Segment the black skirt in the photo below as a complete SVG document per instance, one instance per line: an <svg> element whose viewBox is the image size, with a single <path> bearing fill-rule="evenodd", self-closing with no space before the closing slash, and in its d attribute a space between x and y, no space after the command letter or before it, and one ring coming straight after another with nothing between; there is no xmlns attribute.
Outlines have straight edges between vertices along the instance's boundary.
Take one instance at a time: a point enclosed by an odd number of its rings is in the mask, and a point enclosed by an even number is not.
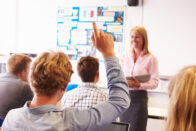
<svg viewBox="0 0 196 131"><path fill-rule="evenodd" d="M143 90L130 90L129 93L130 93L131 103L129 108L120 116L120 120L121 122L125 122L130 123L130 131L146 131L147 122L148 116L148 100L147 91Z"/></svg>

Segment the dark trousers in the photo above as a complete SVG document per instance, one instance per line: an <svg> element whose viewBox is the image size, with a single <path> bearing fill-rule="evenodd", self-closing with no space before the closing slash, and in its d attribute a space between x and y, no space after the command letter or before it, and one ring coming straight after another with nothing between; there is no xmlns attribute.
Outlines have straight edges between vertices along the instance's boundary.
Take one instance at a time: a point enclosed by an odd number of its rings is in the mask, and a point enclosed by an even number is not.
<svg viewBox="0 0 196 131"><path fill-rule="evenodd" d="M121 122L125 122L130 123L130 131L146 131L147 122L148 116L148 100L147 91L143 90L142 91L130 90L129 93L130 93L131 103L129 108L120 116L120 120Z"/></svg>

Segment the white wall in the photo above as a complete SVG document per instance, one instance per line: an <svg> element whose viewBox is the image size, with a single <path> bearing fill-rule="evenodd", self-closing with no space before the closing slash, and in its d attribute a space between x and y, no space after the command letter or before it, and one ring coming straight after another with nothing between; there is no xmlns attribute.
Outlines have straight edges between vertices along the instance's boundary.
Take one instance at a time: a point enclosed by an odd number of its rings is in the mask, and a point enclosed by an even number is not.
<svg viewBox="0 0 196 131"><path fill-rule="evenodd" d="M9 54L13 49L14 51L16 39L16 16L16 1L14 0L0 0L0 43L1 47L0 50L0 54Z"/></svg>
<svg viewBox="0 0 196 131"><path fill-rule="evenodd" d="M57 13L57 6L94 6L99 5L101 6L106 5L117 6L126 5L126 17L124 34L125 38L125 51L128 51L129 47L129 32L132 27L136 25L144 25L148 31L149 39L149 47L151 52L156 55L159 61L160 73L162 75L173 75L181 68L186 65L192 64L196 64L194 59L196 46L196 39L194 38L196 35L196 16L194 12L196 12L196 0L186 0L188 1L180 0L143 0L143 7L142 5L142 0L140 0L139 5L140 6L132 7L127 6L127 0L5 0L7 1L0 0L0 14L1 18L0 25L0 41L1 45L0 53L14 52L21 52L36 53L48 49L56 49Z"/></svg>
<svg viewBox="0 0 196 131"><path fill-rule="evenodd" d="M18 0L18 15L17 13L18 21L18 31L17 29L18 36L18 40L17 51L20 52L37 53L41 52L46 49L52 49L56 47L56 40L57 32L56 25L57 27L56 14L57 16L56 2L53 1L55 0Z"/></svg>
<svg viewBox="0 0 196 131"><path fill-rule="evenodd" d="M144 0L144 5L143 24L147 29L149 36L149 42L150 50L158 57L160 70L160 75L172 75L176 73L179 69L187 65L191 65L196 64L195 56L196 56L196 18L195 12L196 12L196 0Z"/></svg>

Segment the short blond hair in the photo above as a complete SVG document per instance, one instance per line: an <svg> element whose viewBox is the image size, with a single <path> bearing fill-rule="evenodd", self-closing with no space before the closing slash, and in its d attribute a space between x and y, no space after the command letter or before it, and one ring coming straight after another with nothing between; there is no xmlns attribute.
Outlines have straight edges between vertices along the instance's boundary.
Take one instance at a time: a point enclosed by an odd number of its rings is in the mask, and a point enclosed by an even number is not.
<svg viewBox="0 0 196 131"><path fill-rule="evenodd" d="M71 76L73 72L72 70L72 66L67 55L62 52L45 52L36 58L32 65L30 73L30 83L32 90L38 94L39 95L44 95L51 96L56 93L56 91L60 89L65 89L65 86L69 83L70 79Z"/></svg>
<svg viewBox="0 0 196 131"><path fill-rule="evenodd" d="M195 103L196 97L196 66L190 66L183 68L171 81L171 82L169 86L170 102L169 113L167 121L166 131L195 131L196 129L196 123L195 125L196 119L196 101Z"/></svg>
<svg viewBox="0 0 196 131"><path fill-rule="evenodd" d="M149 54L150 53L148 49L148 38L146 29L142 26L136 26L132 28L130 33L134 32L135 31L142 35L143 39L143 45L142 49L144 54Z"/></svg>
<svg viewBox="0 0 196 131"><path fill-rule="evenodd" d="M7 66L6 64L7 68L8 72L9 72L16 75L24 70L28 69L27 68L27 64L31 62L32 61L30 57L23 54L12 54L9 58L7 62Z"/></svg>

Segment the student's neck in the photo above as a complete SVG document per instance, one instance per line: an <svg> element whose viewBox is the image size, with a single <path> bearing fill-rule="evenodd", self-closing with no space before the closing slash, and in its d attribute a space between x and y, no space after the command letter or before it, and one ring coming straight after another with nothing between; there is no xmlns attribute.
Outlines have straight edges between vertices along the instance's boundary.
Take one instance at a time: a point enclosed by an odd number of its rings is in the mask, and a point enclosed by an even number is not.
<svg viewBox="0 0 196 131"><path fill-rule="evenodd" d="M33 108L38 107L44 105L53 104L51 105L56 105L58 101L58 98L54 96L49 97L45 95L36 95L35 93L35 97L34 95L33 99L29 105L30 108Z"/></svg>

